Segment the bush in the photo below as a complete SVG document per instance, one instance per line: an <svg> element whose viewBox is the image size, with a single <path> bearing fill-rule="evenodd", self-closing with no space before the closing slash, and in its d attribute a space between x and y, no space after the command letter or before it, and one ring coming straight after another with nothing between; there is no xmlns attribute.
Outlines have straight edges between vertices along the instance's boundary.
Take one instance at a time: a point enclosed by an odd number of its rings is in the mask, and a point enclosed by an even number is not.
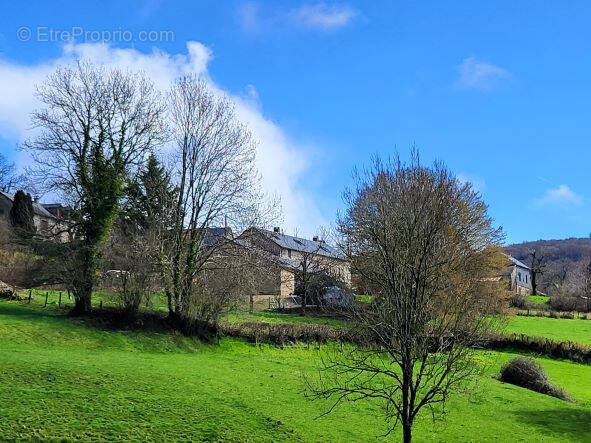
<svg viewBox="0 0 591 443"><path fill-rule="evenodd" d="M531 358L521 357L517 357L509 362L502 368L500 376L501 381L525 388L537 392L564 400L569 401L571 400L570 396L563 390L551 384L542 366Z"/></svg>
<svg viewBox="0 0 591 443"><path fill-rule="evenodd" d="M511 307L514 307L520 309L528 309L530 308L530 304L526 295L518 294L513 294L510 298L510 303Z"/></svg>
<svg viewBox="0 0 591 443"><path fill-rule="evenodd" d="M11 300L16 299L16 292L13 288L6 284L1 281L0 282L0 298L3 298Z"/></svg>
<svg viewBox="0 0 591 443"><path fill-rule="evenodd" d="M552 310L559 311L568 311L589 312L590 310L588 304L591 306L591 303L589 303L583 298L571 295L557 295L550 298L550 306Z"/></svg>
<svg viewBox="0 0 591 443"><path fill-rule="evenodd" d="M329 341L351 342L354 341L347 329L339 327L335 327L324 325L281 323L271 323L249 322L251 323L231 324L223 324L221 328L223 333L229 336L244 338L250 341L268 343L282 346L288 343L305 342L325 343Z"/></svg>

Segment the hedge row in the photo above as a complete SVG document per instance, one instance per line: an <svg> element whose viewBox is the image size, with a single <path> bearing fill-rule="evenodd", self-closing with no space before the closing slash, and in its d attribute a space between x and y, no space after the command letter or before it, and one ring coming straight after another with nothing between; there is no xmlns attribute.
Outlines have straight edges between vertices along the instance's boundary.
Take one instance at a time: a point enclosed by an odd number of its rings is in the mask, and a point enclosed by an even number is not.
<svg viewBox="0 0 591 443"><path fill-rule="evenodd" d="M334 326L298 323L278 323L246 322L248 323L230 324L222 324L220 328L223 334L229 336L242 338L254 342L260 342L283 346L287 344L299 342L310 343L325 343L330 341L349 342L360 342L360 340L356 340L348 329Z"/></svg>
<svg viewBox="0 0 591 443"><path fill-rule="evenodd" d="M587 320L591 319L589 315L581 312L559 311L530 310L522 310L517 312L516 316L535 317L539 317L559 319L576 319Z"/></svg>
<svg viewBox="0 0 591 443"><path fill-rule="evenodd" d="M221 324L221 332L228 336L242 338L254 342L272 344L282 346L287 344L300 342L307 343L325 343L331 341L347 342L357 344L364 344L363 337L356 336L347 328L333 326L306 324L249 322L238 324ZM580 363L591 364L591 347L571 342L559 342L541 337L533 337L522 334L512 334L508 335L496 334L491 336L484 342L483 347L489 349L511 349L530 352L550 357L569 360Z"/></svg>
<svg viewBox="0 0 591 443"><path fill-rule="evenodd" d="M499 334L490 337L485 346L490 349L508 349L506 348L531 352L555 358L565 359L580 363L591 364L591 347L568 341L559 342L547 338L539 337L534 337L523 334L517 334L503 335Z"/></svg>

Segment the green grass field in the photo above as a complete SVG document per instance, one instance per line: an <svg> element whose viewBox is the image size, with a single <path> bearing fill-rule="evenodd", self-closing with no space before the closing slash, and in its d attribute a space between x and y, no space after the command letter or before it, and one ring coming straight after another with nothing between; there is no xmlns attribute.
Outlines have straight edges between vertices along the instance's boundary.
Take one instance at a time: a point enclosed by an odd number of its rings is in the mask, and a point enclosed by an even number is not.
<svg viewBox="0 0 591 443"><path fill-rule="evenodd" d="M301 345L283 348L251 345L235 339L224 339L217 345L204 345L193 339L170 333L101 330L67 317L58 310L20 303L0 301L0 440L110 440L275 441L355 441L386 440L380 437L385 430L379 403L368 402L347 403L328 416L318 418L330 404L323 402L311 402L303 397L302 374L314 374L324 348ZM591 367L568 362L540 359L554 383L564 388L575 397L577 403L572 404L499 382L494 377L503 363L515 355L508 353L492 352L478 354L484 372L467 386L467 392L455 395L449 404L446 420L433 424L426 412L416 424L416 441L587 441L591 426Z"/></svg>
<svg viewBox="0 0 591 443"><path fill-rule="evenodd" d="M571 341L588 345L591 345L591 320L571 319L558 319L543 317L514 316L509 318L504 332L509 333L522 333L531 336L545 337L558 341Z"/></svg>
<svg viewBox="0 0 591 443"><path fill-rule="evenodd" d="M530 295L529 297L528 295L528 300L531 304L536 305L545 305L549 304L550 299L548 296L540 295Z"/></svg>

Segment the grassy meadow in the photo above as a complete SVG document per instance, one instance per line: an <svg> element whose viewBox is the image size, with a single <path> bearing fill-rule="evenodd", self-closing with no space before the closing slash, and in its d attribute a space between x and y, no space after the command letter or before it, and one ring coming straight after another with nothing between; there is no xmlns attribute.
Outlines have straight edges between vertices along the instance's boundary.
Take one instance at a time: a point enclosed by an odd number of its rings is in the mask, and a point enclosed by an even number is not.
<svg viewBox="0 0 591 443"><path fill-rule="evenodd" d="M249 344L237 339L222 339L219 344L203 344L194 339L171 333L104 329L66 316L64 311L35 304L0 301L0 436L7 440L116 440L159 441L166 440L221 441L377 441L398 440L399 433L382 438L385 429L379 402L344 403L332 414L320 417L330 405L327 401L308 401L303 394L303 374L313 375L326 348L309 345L296 345L284 348ZM587 441L591 428L591 367L539 357L554 383L566 389L577 401L571 404L495 380L501 366L515 355L509 352L482 352L476 356L483 372L451 399L445 420L433 423L426 410L416 425L415 441ZM253 317L276 321L281 314L262 313Z"/></svg>
<svg viewBox="0 0 591 443"><path fill-rule="evenodd" d="M548 305L550 301L550 297L543 295L532 295L528 296L528 301L533 305Z"/></svg>
<svg viewBox="0 0 591 443"><path fill-rule="evenodd" d="M530 336L543 337L558 341L570 341L591 346L591 320L575 319L561 319L545 317L514 316L509 318L504 329L504 333L514 333L525 334Z"/></svg>

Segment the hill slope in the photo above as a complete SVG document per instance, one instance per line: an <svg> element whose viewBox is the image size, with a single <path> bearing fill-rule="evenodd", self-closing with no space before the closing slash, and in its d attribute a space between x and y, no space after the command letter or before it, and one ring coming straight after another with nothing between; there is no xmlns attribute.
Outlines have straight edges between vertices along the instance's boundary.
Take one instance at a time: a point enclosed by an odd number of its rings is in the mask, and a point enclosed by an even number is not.
<svg viewBox="0 0 591 443"><path fill-rule="evenodd" d="M549 263L561 262L565 261L575 263L591 259L591 238L570 238L562 240L541 240L510 245L504 249L516 258L527 263L529 253L534 249L541 249L548 258Z"/></svg>
<svg viewBox="0 0 591 443"><path fill-rule="evenodd" d="M580 283L580 275L583 267L588 264L591 259L591 238L570 238L562 240L541 240L510 245L504 248L506 252L526 264L531 265L530 253L534 250L545 257L546 265L546 270L539 280L539 289L552 295L556 290L556 284L560 282L568 285L570 289L576 291Z"/></svg>
<svg viewBox="0 0 591 443"><path fill-rule="evenodd" d="M254 441L388 441L380 436L385 430L380 404L368 401L346 402L333 413L320 417L331 404L324 401L311 402L304 398L302 374L314 375L324 349L304 345L281 348L248 344L239 340L224 339L217 345L204 345L194 340L173 334L98 329L51 309L0 300L0 398L2 402L1 439L18 441L33 440ZM481 364L484 372L469 384L470 393L453 393L445 422L433 423L427 411L417 419L416 441L513 441L518 437L520 441L583 441L591 431L591 392L586 388L591 382L589 366L541 358L537 359L547 370L552 381L572 394L578 402L570 403L500 382L494 378L503 363L515 355L507 352L480 352L474 361ZM391 438L400 440L399 429Z"/></svg>

